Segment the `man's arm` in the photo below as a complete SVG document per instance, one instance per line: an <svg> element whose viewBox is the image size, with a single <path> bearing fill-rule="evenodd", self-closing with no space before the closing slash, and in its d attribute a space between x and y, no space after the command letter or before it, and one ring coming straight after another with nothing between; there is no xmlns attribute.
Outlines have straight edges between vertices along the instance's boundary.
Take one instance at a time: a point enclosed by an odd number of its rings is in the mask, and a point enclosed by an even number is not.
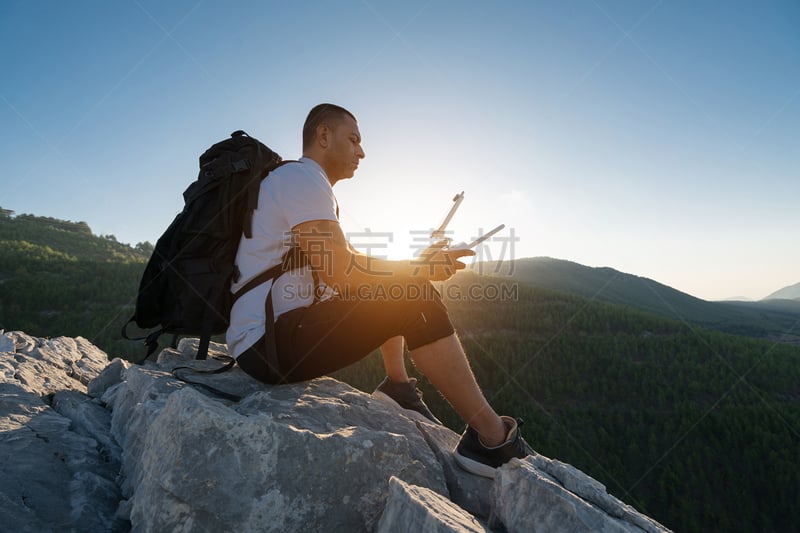
<svg viewBox="0 0 800 533"><path fill-rule="evenodd" d="M398 277L413 277L434 281L440 281L448 279L458 270L465 268L464 264L457 259L475 254L470 250L447 251L442 249L442 243L430 247L421 254L419 258L411 260L385 260L366 255L354 250L347 241L339 223L331 220L316 220L302 223L294 227L293 231L296 241L307 256L311 267L315 269L326 284L335 287L352 287L362 284L371 285L389 283Z"/></svg>

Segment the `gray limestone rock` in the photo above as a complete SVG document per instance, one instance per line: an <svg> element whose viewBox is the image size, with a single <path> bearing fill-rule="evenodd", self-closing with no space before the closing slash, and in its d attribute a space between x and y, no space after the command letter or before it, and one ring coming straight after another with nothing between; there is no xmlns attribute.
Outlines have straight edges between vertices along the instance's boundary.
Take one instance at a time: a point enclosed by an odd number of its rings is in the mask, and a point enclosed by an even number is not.
<svg viewBox="0 0 800 533"><path fill-rule="evenodd" d="M4 330L0 330L0 353L14 353L16 350L16 344L10 335L4 333Z"/></svg>
<svg viewBox="0 0 800 533"><path fill-rule="evenodd" d="M93 398L100 398L110 388L122 381L122 377L125 370L132 364L119 358L115 358L100 372L98 376L91 381L87 386L87 394Z"/></svg>
<svg viewBox="0 0 800 533"><path fill-rule="evenodd" d="M416 421L418 428L435 454L442 467L452 501L467 511L480 518L488 519L491 511L491 491L493 480L466 472L456 464L452 453L461 437L445 426L428 423L423 419ZM397 410L403 411L398 405Z"/></svg>
<svg viewBox="0 0 800 533"><path fill-rule="evenodd" d="M499 469L495 477L493 517L489 524L502 523L509 533L535 531L558 533L600 532L604 533L667 532L666 528L607 494L604 487L595 480L568 465L539 456L532 456L522 460L513 459Z"/></svg>
<svg viewBox="0 0 800 533"><path fill-rule="evenodd" d="M334 379L323 378L299 384L269 387L259 384L235 368L224 375L234 394L257 388L237 404L194 389L164 371L148 367L132 367L126 371L123 387L114 393L112 431L125 450L123 457L124 493L131 498L131 521L136 531L208 528L255 531L372 530L385 506L387 481L392 475L447 495L447 489L442 468L412 420L388 411L380 402ZM182 360L175 363L196 365L215 364ZM161 355L158 366L165 366L167 357Z"/></svg>
<svg viewBox="0 0 800 533"><path fill-rule="evenodd" d="M197 373L223 365L212 357L226 354L225 346L211 343L209 360L195 361L196 339L183 339L177 349L162 350L157 361L135 366L118 359L109 363L105 354L83 339L37 339L20 332L0 332L0 504L4 512L1 527L13 531L330 531L488 531L479 518L487 518L502 531L666 531L663 527L608 494L604 486L571 466L537 455L501 467L494 480L471 475L456 466L451 453L460 436L398 406L386 405L335 379L323 378L291 385L265 386L235 368L222 374ZM187 381L202 383L242 398L236 403Z"/></svg>
<svg viewBox="0 0 800 533"><path fill-rule="evenodd" d="M128 525L115 517L120 495L116 482L119 466L94 436L105 440L109 445L107 423L102 420L109 415L102 406L79 407L90 399L83 394L85 384L107 361L105 354L84 340L60 338L51 340L35 339L16 331L2 335L14 343L14 350L0 353L0 493L3 512L3 527L10 531L124 531ZM64 416L51 407L50 402L55 397L61 397L59 402L70 416Z"/></svg>
<svg viewBox="0 0 800 533"><path fill-rule="evenodd" d="M16 383L26 390L43 396L65 389L86 392L86 384L97 376L108 363L108 356L85 339L61 337L50 339L36 339L21 332L13 331L4 333L3 337L12 341L15 347L14 352L0 352L0 382Z"/></svg>
<svg viewBox="0 0 800 533"><path fill-rule="evenodd" d="M97 442L99 452L113 463L118 470L122 452L115 440L111 436L111 412L98 401L94 401L88 396L76 391L65 390L57 392L52 396L52 407L57 412L71 421L71 430L80 435L93 439Z"/></svg>
<svg viewBox="0 0 800 533"><path fill-rule="evenodd" d="M185 385L164 372L149 367L133 366L124 372L125 380L107 390L100 399L112 409L111 435L123 450L123 458L121 468L121 490L124 497L130 497L141 482L143 474L142 469L141 456L145 448L144 442L149 426L163 408L170 394L183 388Z"/></svg>
<svg viewBox="0 0 800 533"><path fill-rule="evenodd" d="M490 531L474 517L443 496L428 489L408 484L393 476L389 482L389 491L388 500L376 531L380 533L405 533L411 531L421 531L433 533L484 533Z"/></svg>

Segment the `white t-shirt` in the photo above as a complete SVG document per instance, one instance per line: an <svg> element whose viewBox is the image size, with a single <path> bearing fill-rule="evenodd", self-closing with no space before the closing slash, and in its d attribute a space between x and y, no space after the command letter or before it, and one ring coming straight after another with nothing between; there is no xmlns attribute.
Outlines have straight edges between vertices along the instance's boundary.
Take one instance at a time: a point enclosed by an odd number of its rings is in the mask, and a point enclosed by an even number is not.
<svg viewBox="0 0 800 533"><path fill-rule="evenodd" d="M230 289L235 292L258 274L280 263L292 242L291 229L301 223L314 220L336 220L337 202L324 170L312 159L304 157L297 162L287 163L273 171L261 183L257 208L253 213L252 238L242 236L236 258L236 264L240 272L240 278ZM265 333L265 301L273 282L267 281L243 295L233 306L226 338L230 353L236 358L256 342ZM272 295L275 318L288 311L312 304L314 297L314 284L310 269L302 268L282 275L276 280Z"/></svg>

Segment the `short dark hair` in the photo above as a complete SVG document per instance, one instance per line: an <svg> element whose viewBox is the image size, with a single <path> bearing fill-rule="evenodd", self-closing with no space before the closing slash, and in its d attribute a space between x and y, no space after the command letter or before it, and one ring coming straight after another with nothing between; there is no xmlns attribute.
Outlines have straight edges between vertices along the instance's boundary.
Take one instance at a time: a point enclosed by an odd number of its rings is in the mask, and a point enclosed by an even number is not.
<svg viewBox="0 0 800 533"><path fill-rule="evenodd" d="M303 139L303 151L311 146L315 138L317 127L323 123L327 123L332 127L344 117L349 116L355 120L355 116L350 112L344 108L334 104L327 103L323 103L312 108L307 117L303 127L302 137Z"/></svg>

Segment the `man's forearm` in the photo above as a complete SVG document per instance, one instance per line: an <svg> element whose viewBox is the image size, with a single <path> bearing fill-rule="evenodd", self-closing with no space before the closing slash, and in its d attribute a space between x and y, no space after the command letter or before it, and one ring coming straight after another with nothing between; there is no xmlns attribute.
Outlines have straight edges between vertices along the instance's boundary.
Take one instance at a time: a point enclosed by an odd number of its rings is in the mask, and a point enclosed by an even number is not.
<svg viewBox="0 0 800 533"><path fill-rule="evenodd" d="M293 228L300 247L309 259L310 265L328 286L353 287L368 285L384 285L391 284L399 278L417 278L433 281L449 279L457 270L464 268L464 264L458 261L464 255L473 255L472 251L452 251L444 250L441 244L432 246L423 251L419 258L411 260L387 260L366 255L355 250L346 239L337 221L319 220L301 224Z"/></svg>
<svg viewBox="0 0 800 533"><path fill-rule="evenodd" d="M412 260L390 260L373 257L357 252L348 251L340 254L346 257L344 261L334 256L341 255L334 252L331 264L331 270L327 273L331 283L346 286L369 285L382 285L391 283L399 278L416 277L421 276L422 272L417 262Z"/></svg>

